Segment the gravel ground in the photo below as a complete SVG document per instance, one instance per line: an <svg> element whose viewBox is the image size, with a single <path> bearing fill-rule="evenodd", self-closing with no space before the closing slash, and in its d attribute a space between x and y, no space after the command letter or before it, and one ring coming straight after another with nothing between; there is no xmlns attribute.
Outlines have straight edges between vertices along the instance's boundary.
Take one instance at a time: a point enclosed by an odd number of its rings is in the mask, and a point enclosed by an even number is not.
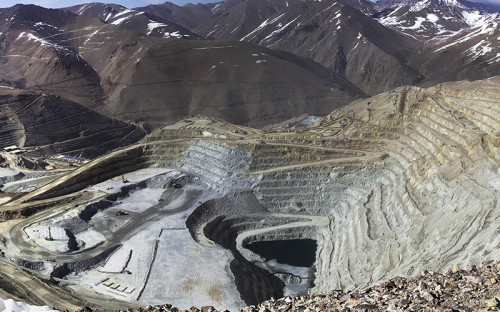
<svg viewBox="0 0 500 312"><path fill-rule="evenodd" d="M268 300L256 306L251 306L240 309L239 312L279 312L292 311L296 312L341 311L438 311L446 312L477 311L500 311L500 262L499 264L482 267L473 267L468 270L462 270L457 267L445 274L424 271L422 275L411 278L396 278L361 291L351 292L333 291L327 294L310 294L306 296L288 297ZM135 311L194 312L229 312L226 310L217 310L209 306L199 308L193 307L188 310L180 310L168 304L154 307L148 306Z"/></svg>

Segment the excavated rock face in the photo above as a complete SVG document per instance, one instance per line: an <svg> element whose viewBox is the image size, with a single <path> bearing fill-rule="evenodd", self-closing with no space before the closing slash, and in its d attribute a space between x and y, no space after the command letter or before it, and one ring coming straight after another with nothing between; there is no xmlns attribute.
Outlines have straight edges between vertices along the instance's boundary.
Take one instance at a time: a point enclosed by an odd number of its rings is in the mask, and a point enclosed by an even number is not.
<svg viewBox="0 0 500 312"><path fill-rule="evenodd" d="M0 88L0 148L14 145L32 149L26 155L37 157L56 154L68 154L91 158L99 156L113 148L121 147L135 143L145 136L145 132L133 125L106 117L67 99L57 96L34 91L25 91L11 88Z"/></svg>
<svg viewBox="0 0 500 312"><path fill-rule="evenodd" d="M444 272L455 264L468 265L492 261L497 257L496 242L497 236L493 221L498 217L496 213L500 191L499 150L500 144L498 129L500 78L491 79L476 83L463 82L446 84L430 89L404 88L353 104L348 109L335 112L323 121L323 125L347 117L353 122L338 134L344 136L361 145L360 149L376 151L381 156L380 160L359 163L355 171L348 167L331 169L331 174L336 177L336 185L346 184L348 192L343 191L341 199L336 202L337 209L330 210L333 220L331 224L332 234L318 258L318 276L316 290L325 291L333 287L354 288L399 275L413 275L426 268Z"/></svg>
<svg viewBox="0 0 500 312"><path fill-rule="evenodd" d="M106 199L112 202L84 221L110 240L75 254L68 250L62 255L54 249L44 249L56 263L46 262L45 269L71 263L87 263L80 258L93 259L121 241L124 247L102 262L106 270L97 271L90 268L82 277L67 275L75 282L83 284L110 279L94 288L117 298L114 286L121 291L120 296L132 302L154 298L154 288L160 280L174 294L178 280L161 279L164 270L157 267L173 265L189 273L190 280L179 281L194 299L206 295L203 285L214 285L221 292L210 291L210 302L233 307L242 303L254 303L279 293L327 292L333 289L349 289L362 288L393 277L415 275L426 269L443 272L457 265L461 267L492 262L499 257L497 225L500 194L500 76L483 81L447 83L428 89L406 87L353 103L332 113L309 128L264 131L235 126L219 120L204 118L190 118L157 129L137 146L109 154L3 207L2 211L27 215L42 203L54 203L51 209L59 209L56 196L74 195L79 205L91 205L102 192L112 193ZM315 248L297 249L296 253L313 252L315 261L309 268L269 260L270 250L256 254L252 244L259 241L297 241L314 242ZM65 227L77 213L66 212L53 219L27 221L27 233L35 233L45 225ZM163 194L146 210L140 211L141 203L129 208L127 202L138 198L133 192L147 192L148 186ZM150 274L128 264L137 263L136 254L151 245ZM138 182L144 174L133 170L148 167L149 178L131 185L122 177L88 188L87 186L124 173ZM96 243L96 233L75 235L77 246L89 247ZM210 272L180 258L185 252L193 259L203 259L210 267ZM162 226L158 234L144 234L144 227ZM154 225L155 218L149 219L156 208L162 217L160 225ZM225 279L201 283L215 272ZM241 298L224 300L224 295L234 294L236 288ZM112 210L130 211L126 218ZM138 237L148 244L131 244ZM31 252L24 258L34 260L36 253ZM189 202L176 214L180 202ZM126 185L121 190L112 191L118 185ZM36 243L44 246L48 243L40 239ZM73 228L81 228L81 219ZM124 271L135 270L130 277ZM113 261L126 264L118 267Z"/></svg>

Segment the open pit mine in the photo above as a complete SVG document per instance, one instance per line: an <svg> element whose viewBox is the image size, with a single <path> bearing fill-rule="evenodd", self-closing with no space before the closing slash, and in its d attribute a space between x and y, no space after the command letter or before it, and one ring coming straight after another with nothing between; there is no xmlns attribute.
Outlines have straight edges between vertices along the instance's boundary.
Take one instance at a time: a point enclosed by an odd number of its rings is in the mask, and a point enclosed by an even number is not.
<svg viewBox="0 0 500 312"><path fill-rule="evenodd" d="M456 266L483 265L500 259L500 77L479 81L446 83L431 88L403 87L366 99L358 100L322 118L302 117L262 130L233 125L218 119L196 116L167 124L154 131L137 144L112 151L73 170L33 171L10 167L1 170L0 246L1 252L0 279L2 286L0 293L29 303L71 309L86 306L108 310L169 303L181 308L206 305L233 310L271 298L287 295L359 289L399 276L414 276L425 270L444 272Z"/></svg>

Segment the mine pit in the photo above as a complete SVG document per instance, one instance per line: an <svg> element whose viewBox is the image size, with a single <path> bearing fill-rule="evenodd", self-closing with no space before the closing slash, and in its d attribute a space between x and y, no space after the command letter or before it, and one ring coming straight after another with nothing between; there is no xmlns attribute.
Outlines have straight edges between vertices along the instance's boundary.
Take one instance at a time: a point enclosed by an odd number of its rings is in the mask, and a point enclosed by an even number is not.
<svg viewBox="0 0 500 312"><path fill-rule="evenodd" d="M284 295L306 295L309 289L314 286L314 264L316 260L317 241L312 239L293 239L289 240L255 241L244 247L263 258L264 261L254 261L253 263L269 272L282 280L285 284L283 291Z"/></svg>
<svg viewBox="0 0 500 312"><path fill-rule="evenodd" d="M159 305L167 302L180 308L208 305L235 311L244 306L287 295L327 292L336 289L364 289L397 276L417 276L423 269L444 272L456 266L487 264L499 257L498 245L499 195L500 186L498 122L469 113L471 107L485 116L499 116L487 94L456 102L456 93L444 89L432 98L421 96L424 91L433 96L432 90L402 89L392 94L383 94L371 100L370 108L378 108L369 118L366 100L353 103L347 111L335 111L317 125L300 134L258 131L237 138L203 137L204 130L223 135L229 124L199 117L187 125L181 121L155 130L142 142L134 146L114 151L61 176L24 171L20 176L16 171L0 173L3 195L13 199L1 206L0 217L5 221L21 219L3 230L5 260L54 279L62 285L70 285L88 302L97 294L120 302L121 306ZM342 128L335 124L348 113L359 126ZM403 112L399 111L394 98L399 94L412 99ZM449 121L464 118L475 127ZM27 194L20 194L33 184L39 188Z"/></svg>

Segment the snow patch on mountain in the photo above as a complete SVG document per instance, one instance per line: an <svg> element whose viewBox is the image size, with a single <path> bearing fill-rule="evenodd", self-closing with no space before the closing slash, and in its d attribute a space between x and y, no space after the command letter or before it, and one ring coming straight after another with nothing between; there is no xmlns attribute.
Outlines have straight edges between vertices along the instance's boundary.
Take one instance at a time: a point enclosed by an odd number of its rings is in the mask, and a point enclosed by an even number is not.
<svg viewBox="0 0 500 312"><path fill-rule="evenodd" d="M427 16L427 20L428 20L433 23L436 23L439 19L439 17L435 14L429 13Z"/></svg>
<svg viewBox="0 0 500 312"><path fill-rule="evenodd" d="M463 11L462 14L462 16L467 23L469 25L473 25L479 21L482 17L482 14L478 11L468 12L470 11Z"/></svg>
<svg viewBox="0 0 500 312"><path fill-rule="evenodd" d="M148 25L148 31L147 35L150 35L156 28L160 27L164 27L169 26L163 23L155 22L150 20L149 24Z"/></svg>
<svg viewBox="0 0 500 312"><path fill-rule="evenodd" d="M474 54L480 56L480 55L484 55L492 51L493 49L490 47L489 42L485 41L486 40L482 40L470 48L463 52L463 54Z"/></svg>
<svg viewBox="0 0 500 312"><path fill-rule="evenodd" d="M435 50L437 52L442 51L454 46L463 46L464 51L462 52L462 56L468 56L470 61L483 57L487 63L494 63L500 61L500 53L494 53L498 50L497 46L499 44L490 39L492 35L497 36L499 29L500 20L498 19L491 21L487 21L484 19L480 19L475 23L478 25L463 30L452 36L445 38L446 44L441 46Z"/></svg>
<svg viewBox="0 0 500 312"><path fill-rule="evenodd" d="M34 40L34 41L39 43L43 46L47 46L58 50L68 50L68 49L64 47L54 43L48 41L42 38L40 38L36 36L31 33L21 32L16 40L16 41L26 37L28 38L28 41Z"/></svg>
<svg viewBox="0 0 500 312"><path fill-rule="evenodd" d="M240 39L240 41L248 40L247 39L248 37L254 34L268 25L272 24L279 20L285 13L284 13L273 19L270 22L269 19L267 19L258 26L258 27L248 34ZM248 39L249 40L253 39L253 37Z"/></svg>
<svg viewBox="0 0 500 312"><path fill-rule="evenodd" d="M430 3L430 0L423 0L418 2L414 5L410 7L409 11L416 12L420 11L427 7Z"/></svg>
<svg viewBox="0 0 500 312"><path fill-rule="evenodd" d="M109 12L106 17L105 20L106 21L107 21L113 16L113 12Z"/></svg>
<svg viewBox="0 0 500 312"><path fill-rule="evenodd" d="M116 25L118 26L122 24L128 19L134 16L140 15L145 13L143 12L139 12L133 15L129 15L118 19L112 22L111 24ZM137 11L133 11L131 12L135 12Z"/></svg>
<svg viewBox="0 0 500 312"><path fill-rule="evenodd" d="M400 3L389 9L385 9L384 14L377 14L373 16L383 25L403 33L414 38L422 40L439 41L447 41L449 38L454 37L463 31L468 30L472 27L479 27L484 28L493 21L498 20L500 14L496 13L483 13L477 10L472 10L467 8L456 0L429 0L411 1ZM461 41L461 35L456 38Z"/></svg>
<svg viewBox="0 0 500 312"><path fill-rule="evenodd" d="M441 3L445 5L450 6L462 8L465 8L465 6L461 4L461 3L456 0L440 0Z"/></svg>
<svg viewBox="0 0 500 312"><path fill-rule="evenodd" d="M172 37L177 38L181 38L184 36L180 34L179 31L174 31L176 32L168 33L170 32L165 32L163 36L165 38L170 38ZM189 35L185 35L186 37Z"/></svg>
<svg viewBox="0 0 500 312"><path fill-rule="evenodd" d="M133 13L136 12L136 11L128 9L125 10L120 12L115 15L114 18L118 18L118 17L129 13Z"/></svg>
<svg viewBox="0 0 500 312"><path fill-rule="evenodd" d="M37 27L42 27L46 26L60 31L60 29L58 27L48 24L42 22L38 22L33 25Z"/></svg>
<svg viewBox="0 0 500 312"><path fill-rule="evenodd" d="M223 3L219 3L215 5L211 10L212 14L216 15L219 11L220 8L223 8Z"/></svg>
<svg viewBox="0 0 500 312"><path fill-rule="evenodd" d="M414 25L410 27L400 27L403 29L412 30L416 29L420 29L422 25L423 22L427 20L426 19L421 17L417 17Z"/></svg>
<svg viewBox="0 0 500 312"><path fill-rule="evenodd" d="M278 34L287 28L293 23L301 16L299 14L299 16L283 26L276 30L272 32L262 40L261 40L259 44L263 44L264 43L270 39L277 34Z"/></svg>
<svg viewBox="0 0 500 312"><path fill-rule="evenodd" d="M81 7L76 13L78 15L80 15L84 13L88 6L90 8L96 5L95 3L88 3L90 4L86 4Z"/></svg>
<svg viewBox="0 0 500 312"><path fill-rule="evenodd" d="M129 19L130 16L125 16L127 17L120 18L112 22L113 25L117 25L118 27L120 25L128 19Z"/></svg>

